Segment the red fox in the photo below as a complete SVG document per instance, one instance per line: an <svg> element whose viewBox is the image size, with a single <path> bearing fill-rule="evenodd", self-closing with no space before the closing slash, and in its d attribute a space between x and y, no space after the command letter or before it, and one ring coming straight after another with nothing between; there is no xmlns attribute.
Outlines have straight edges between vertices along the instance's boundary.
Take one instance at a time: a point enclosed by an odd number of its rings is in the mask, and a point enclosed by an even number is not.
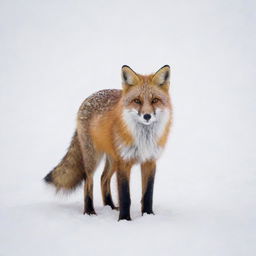
<svg viewBox="0 0 256 256"><path fill-rule="evenodd" d="M52 184L58 189L71 190L77 187L80 183L84 181L84 214L96 214L94 209L93 200L93 174L99 162L104 155L106 158L105 166L101 178L101 185L103 201L104 205L108 205L113 209L118 209L113 202L111 194L110 183L112 175L116 172L117 176L119 204L119 220L131 220L130 213L130 191L129 184L131 167L135 164L141 164L142 186L142 213L153 214L152 208L154 179L156 170L156 161L159 157L165 146L171 125L172 121L172 108L169 94L170 74L170 67L165 65L154 74L148 75L141 75L135 72L128 66L124 65L122 68L122 90L112 89L106 90L102 90L88 97L82 104L79 109L77 117L77 127L69 148L67 153L61 161L44 179L48 183Z"/></svg>

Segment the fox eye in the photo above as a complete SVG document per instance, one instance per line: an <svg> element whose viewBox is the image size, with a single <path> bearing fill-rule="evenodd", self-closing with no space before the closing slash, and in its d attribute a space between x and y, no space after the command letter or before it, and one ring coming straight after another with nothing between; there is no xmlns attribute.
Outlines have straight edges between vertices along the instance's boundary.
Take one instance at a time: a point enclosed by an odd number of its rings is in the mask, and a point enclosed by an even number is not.
<svg viewBox="0 0 256 256"><path fill-rule="evenodd" d="M134 99L134 102L137 104L141 105L142 104L141 100L137 99Z"/></svg>
<svg viewBox="0 0 256 256"><path fill-rule="evenodd" d="M158 102L160 100L156 98L154 98L151 103L154 104Z"/></svg>

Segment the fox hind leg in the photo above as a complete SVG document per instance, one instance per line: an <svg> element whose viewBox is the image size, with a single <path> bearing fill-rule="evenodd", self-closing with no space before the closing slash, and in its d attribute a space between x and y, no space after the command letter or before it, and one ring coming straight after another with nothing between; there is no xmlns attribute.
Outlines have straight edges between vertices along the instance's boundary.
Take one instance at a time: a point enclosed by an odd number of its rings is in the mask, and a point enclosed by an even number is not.
<svg viewBox="0 0 256 256"><path fill-rule="evenodd" d="M104 170L101 176L101 188L103 201L104 205L108 205L109 206L113 209L118 209L114 204L112 199L111 190L110 183L111 185L111 178L115 171L115 169L111 161L107 156L106 159Z"/></svg>
<svg viewBox="0 0 256 256"><path fill-rule="evenodd" d="M93 176L91 175L86 177L84 185L84 214L92 215L96 213L94 209L93 200Z"/></svg>
<svg viewBox="0 0 256 256"><path fill-rule="evenodd" d="M96 151L92 143L90 136L86 135L86 132L80 132L79 135L80 146L82 154L85 176L86 176L84 184L84 214L93 215L91 214L96 214L95 209L94 211L93 196L93 176L99 162L102 156L102 154Z"/></svg>
<svg viewBox="0 0 256 256"><path fill-rule="evenodd" d="M94 172L101 158L101 155L95 152L94 158L91 158L91 161L89 167L88 164L85 168L86 178L84 184L84 215L85 213L89 215L96 214L95 209L94 211L93 196L93 178Z"/></svg>

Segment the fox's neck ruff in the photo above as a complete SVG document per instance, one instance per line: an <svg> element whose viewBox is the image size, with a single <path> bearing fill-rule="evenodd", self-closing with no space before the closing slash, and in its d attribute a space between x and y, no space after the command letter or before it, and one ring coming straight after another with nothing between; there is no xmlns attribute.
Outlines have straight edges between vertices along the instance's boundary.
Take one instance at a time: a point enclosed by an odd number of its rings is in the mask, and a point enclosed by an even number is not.
<svg viewBox="0 0 256 256"><path fill-rule="evenodd" d="M138 119L138 114L131 110L124 110L122 115L124 123L133 140L130 145L127 145L121 137L117 135L116 141L121 157L125 160L133 160L137 161L141 163L150 160L157 160L162 152L163 147L159 145L159 141L164 132L166 127L170 120L170 111L166 109L162 110L158 109L155 114L155 121L148 125L141 123Z"/></svg>

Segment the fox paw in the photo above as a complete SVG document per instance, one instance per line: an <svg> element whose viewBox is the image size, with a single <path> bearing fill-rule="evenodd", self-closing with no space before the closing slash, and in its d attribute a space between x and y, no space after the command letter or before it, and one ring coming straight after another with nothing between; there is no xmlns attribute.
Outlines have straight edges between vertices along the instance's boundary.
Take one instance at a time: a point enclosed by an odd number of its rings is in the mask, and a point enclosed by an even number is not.
<svg viewBox="0 0 256 256"><path fill-rule="evenodd" d="M119 217L118 221L123 220L131 221L131 219L130 215L119 215Z"/></svg>
<svg viewBox="0 0 256 256"><path fill-rule="evenodd" d="M97 215L95 211L96 210L91 209L91 210L86 209L88 210L84 210L83 214L86 215L84 214L91 215Z"/></svg>
<svg viewBox="0 0 256 256"><path fill-rule="evenodd" d="M146 214L150 214L155 215L153 211L151 210L143 210L142 213L142 217L146 212Z"/></svg>

